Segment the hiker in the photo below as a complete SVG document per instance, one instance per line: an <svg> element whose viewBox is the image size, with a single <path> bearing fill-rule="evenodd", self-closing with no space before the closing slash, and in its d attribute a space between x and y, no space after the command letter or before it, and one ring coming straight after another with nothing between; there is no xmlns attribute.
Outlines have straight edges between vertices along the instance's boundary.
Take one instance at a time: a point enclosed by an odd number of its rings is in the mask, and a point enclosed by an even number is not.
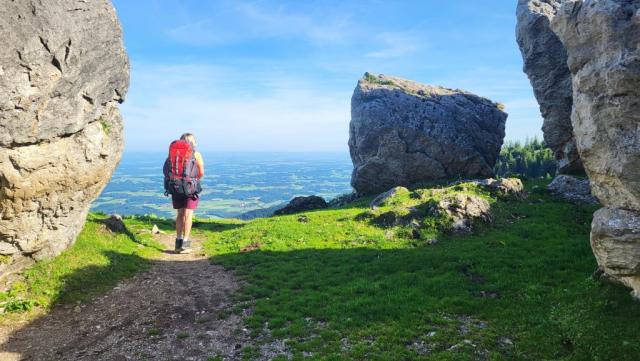
<svg viewBox="0 0 640 361"><path fill-rule="evenodd" d="M165 195L171 195L172 199L173 208L177 210L175 250L176 253L191 253L191 244L189 239L191 230L193 213L199 203L199 195L202 190L200 181L204 174L204 166L202 156L196 149L197 144L194 135L190 133L185 133L177 140L171 143L169 151L169 155L164 165L165 187Z"/></svg>

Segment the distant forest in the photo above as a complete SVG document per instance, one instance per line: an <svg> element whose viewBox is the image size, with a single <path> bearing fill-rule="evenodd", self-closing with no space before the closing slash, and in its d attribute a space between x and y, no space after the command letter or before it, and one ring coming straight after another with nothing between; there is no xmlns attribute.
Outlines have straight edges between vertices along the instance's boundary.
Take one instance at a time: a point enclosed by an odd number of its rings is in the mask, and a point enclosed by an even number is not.
<svg viewBox="0 0 640 361"><path fill-rule="evenodd" d="M500 176L523 176L529 178L551 177L555 175L557 166L552 152L543 141L534 138L526 140L523 144L519 142L509 142L504 145L502 149L495 167L496 174Z"/></svg>

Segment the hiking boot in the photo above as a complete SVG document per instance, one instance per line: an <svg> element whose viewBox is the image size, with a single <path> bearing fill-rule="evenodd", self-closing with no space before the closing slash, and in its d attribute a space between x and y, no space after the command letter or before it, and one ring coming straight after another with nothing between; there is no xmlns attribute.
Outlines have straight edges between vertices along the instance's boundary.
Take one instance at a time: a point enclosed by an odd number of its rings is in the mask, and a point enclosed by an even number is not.
<svg viewBox="0 0 640 361"><path fill-rule="evenodd" d="M180 253L182 251L183 245L183 239L176 238L175 243L175 247L174 249L176 253Z"/></svg>
<svg viewBox="0 0 640 361"><path fill-rule="evenodd" d="M183 254L187 254L192 252L191 246L191 242L190 241L186 241L181 244L181 249L179 253Z"/></svg>

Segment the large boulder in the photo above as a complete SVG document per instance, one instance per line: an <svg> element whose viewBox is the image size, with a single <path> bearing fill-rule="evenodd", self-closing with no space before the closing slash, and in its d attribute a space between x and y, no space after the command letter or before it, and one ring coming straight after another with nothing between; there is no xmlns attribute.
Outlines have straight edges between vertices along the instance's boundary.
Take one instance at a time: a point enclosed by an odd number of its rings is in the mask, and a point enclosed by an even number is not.
<svg viewBox="0 0 640 361"><path fill-rule="evenodd" d="M322 209L328 208L328 204L323 198L318 196L313 195L311 196L302 196L293 198L284 208L275 211L274 215L287 215L307 211Z"/></svg>
<svg viewBox="0 0 640 361"><path fill-rule="evenodd" d="M591 233L591 245L601 270L609 277L631 288L635 297L640 299L640 212L632 211L616 208L602 208L594 214Z"/></svg>
<svg viewBox="0 0 640 361"><path fill-rule="evenodd" d="M563 45L551 28L550 23L561 4L561 0L519 0L517 8L517 25L516 30L517 40L524 62L524 71L529 77L544 120L542 128L545 142L553 151L558 164L558 172L562 174L581 171L583 169L575 141L571 122L572 96L571 74L567 65L567 55Z"/></svg>
<svg viewBox="0 0 640 361"><path fill-rule="evenodd" d="M129 66L123 43L121 29L114 9L109 0L71 1L64 0L24 1L0 0L0 27L3 35L0 39L0 254L12 259L0 266L0 277L36 261L54 256L72 244L83 225L91 202L99 195L120 159L123 148L123 128L118 106L123 100L129 84Z"/></svg>
<svg viewBox="0 0 640 361"><path fill-rule="evenodd" d="M553 29L565 46L568 56L568 65L573 77L573 95L574 103L572 121L577 144L594 194L606 208L597 213L592 226L591 243L600 266L611 275L633 288L636 296L640 295L640 268L637 263L640 252L640 240L637 220L640 215L640 49L640 0L573 0L565 1L552 22Z"/></svg>
<svg viewBox="0 0 640 361"><path fill-rule="evenodd" d="M351 184L360 194L378 194L396 186L407 186L417 183L441 179L461 177L490 177L494 175L493 169L503 142L507 114L502 111L499 104L464 91L424 85L400 78L366 73L355 89L352 99L349 147L354 167Z"/></svg>

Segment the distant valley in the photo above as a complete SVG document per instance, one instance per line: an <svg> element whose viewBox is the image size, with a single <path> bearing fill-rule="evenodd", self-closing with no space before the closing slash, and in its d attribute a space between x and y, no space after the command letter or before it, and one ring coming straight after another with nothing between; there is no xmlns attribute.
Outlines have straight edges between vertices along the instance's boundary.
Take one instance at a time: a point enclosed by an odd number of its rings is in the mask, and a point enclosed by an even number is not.
<svg viewBox="0 0 640 361"><path fill-rule="evenodd" d="M203 183L202 199L196 215L205 218L252 218L262 215L288 201L295 196L314 194L330 199L338 195L351 192L350 180L352 168L352 164L348 154L344 153L205 153L203 155L205 161L206 173ZM164 217L173 215L170 198L164 196L162 180L162 167L166 154L158 153L125 153L112 179L100 196L93 204L92 210L106 213L131 214L153 214Z"/></svg>

